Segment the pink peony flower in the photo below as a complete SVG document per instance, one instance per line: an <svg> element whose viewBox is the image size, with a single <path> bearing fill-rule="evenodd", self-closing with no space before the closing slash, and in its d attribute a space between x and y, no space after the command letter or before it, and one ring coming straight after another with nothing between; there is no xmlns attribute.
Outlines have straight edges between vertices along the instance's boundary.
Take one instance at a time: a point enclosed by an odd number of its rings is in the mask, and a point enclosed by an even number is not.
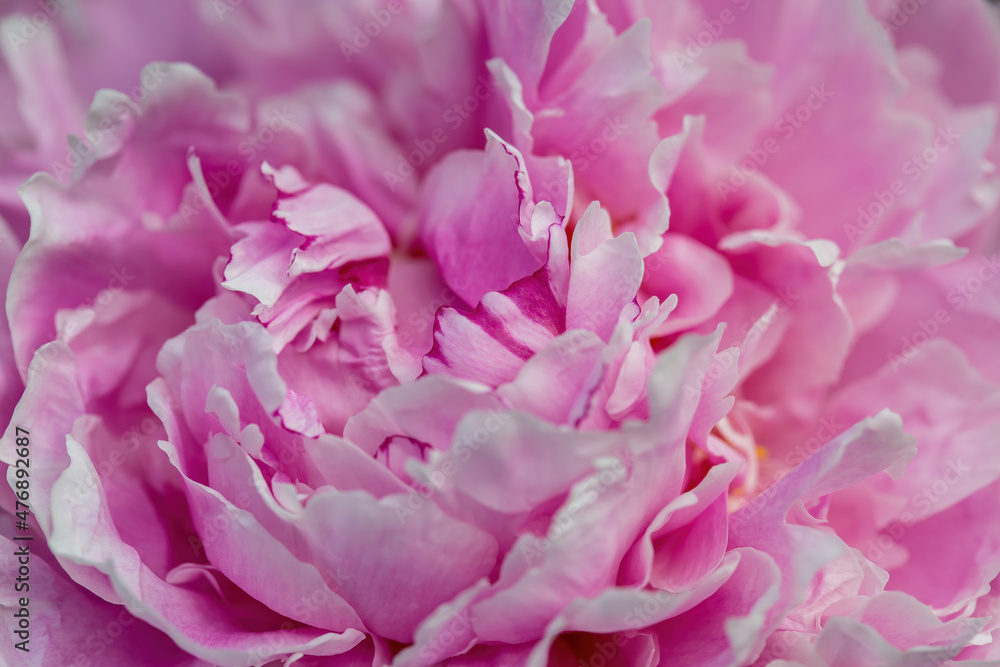
<svg viewBox="0 0 1000 667"><path fill-rule="evenodd" d="M0 445L8 483L0 489L1 658L10 665L529 666L813 667L1000 665L1000 454L993 452L1000 421L1000 262L1000 135L1000 16L982 0L785 0L303 1L289 7L257 0L182 1L170 4L53 1L5 5L0 22L0 271L8 290L0 347L0 411L9 423Z"/></svg>

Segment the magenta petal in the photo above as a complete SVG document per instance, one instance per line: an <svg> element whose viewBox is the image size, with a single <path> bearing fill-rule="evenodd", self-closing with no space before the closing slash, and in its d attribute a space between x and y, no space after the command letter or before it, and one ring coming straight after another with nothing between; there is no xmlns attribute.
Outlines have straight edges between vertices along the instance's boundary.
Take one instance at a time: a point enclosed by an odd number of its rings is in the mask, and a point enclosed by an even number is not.
<svg viewBox="0 0 1000 667"><path fill-rule="evenodd" d="M440 268L443 279L466 303L476 306L485 293L504 290L517 280L532 274L542 265L522 240L520 227L529 223L531 185L520 153L489 132L485 152L466 151L453 153L437 166L428 179L425 210L421 217L421 237Z"/></svg>
<svg viewBox="0 0 1000 667"><path fill-rule="evenodd" d="M457 378L473 380L494 386L512 381L522 365L536 352L558 335L564 326L564 314L546 283L536 274L518 281L502 292L492 292L485 295L473 313L463 313L451 307L441 308L435 321L434 346L423 362L425 371L444 374ZM490 361L486 364L481 363L484 357Z"/></svg>

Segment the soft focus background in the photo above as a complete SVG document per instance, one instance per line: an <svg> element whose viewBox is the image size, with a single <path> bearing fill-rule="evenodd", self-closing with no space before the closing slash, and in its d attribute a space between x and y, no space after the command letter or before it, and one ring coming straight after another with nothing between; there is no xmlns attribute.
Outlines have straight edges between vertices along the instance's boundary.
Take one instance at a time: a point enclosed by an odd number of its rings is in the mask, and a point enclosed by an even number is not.
<svg viewBox="0 0 1000 667"><path fill-rule="evenodd" d="M0 331L0 456L11 487L0 485L0 604L8 635L17 631L15 534L31 534L31 654L0 636L0 658L12 665L622 665L818 667L1000 665L1000 280L1000 12L983 0L0 0L0 271L7 298ZM19 530L17 515L17 426L31 430L31 527Z"/></svg>

